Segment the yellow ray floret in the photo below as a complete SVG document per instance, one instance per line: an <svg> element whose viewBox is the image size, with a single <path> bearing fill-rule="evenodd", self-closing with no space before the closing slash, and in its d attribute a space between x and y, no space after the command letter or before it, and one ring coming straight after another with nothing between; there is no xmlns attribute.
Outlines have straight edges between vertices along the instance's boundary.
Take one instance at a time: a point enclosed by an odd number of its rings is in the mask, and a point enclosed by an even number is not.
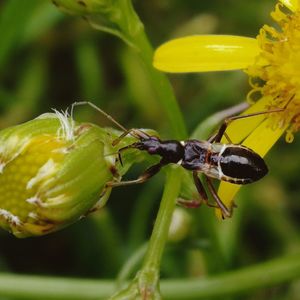
<svg viewBox="0 0 300 300"><path fill-rule="evenodd" d="M244 37L225 35L220 36L210 35L196 35L173 40L162 45L155 52L153 64L157 69L168 72L199 72L216 71L240 69L244 69L254 63L254 58L259 52L258 44L256 39Z"/></svg>
<svg viewBox="0 0 300 300"><path fill-rule="evenodd" d="M267 153L270 150L286 129L288 125L281 127L277 127L275 130L272 126L272 120L270 115L244 140L243 144L251 149L257 153L263 158ZM219 195L226 206L231 207L232 203L232 200L240 188L240 185L233 184L225 182L221 182L218 192Z"/></svg>
<svg viewBox="0 0 300 300"><path fill-rule="evenodd" d="M272 13L272 17L279 25L281 29L276 29L267 25L263 26L257 38L261 49L261 53L256 59L254 64L250 66L246 71L250 77L251 82L258 82L252 85L253 89L248 95L249 100L252 101L253 95L260 95L260 98L255 105L251 107L254 111L259 112L259 105L261 110L272 110L280 108L285 108L280 112L259 117L261 123L255 130L255 127L259 122L252 126L252 133L247 137L249 133L243 129L249 127L250 122L256 122L245 119L242 127L240 123L233 124L227 133L230 137L231 134L236 142L240 142L244 139L243 144L249 147L262 156L266 154L286 130L286 141L290 143L293 139L293 133L299 131L300 127L300 42L300 17L298 1L281 1ZM240 187L227 184L222 182L219 189L219 195L229 207L233 198ZM288 13L283 9L283 5L290 9L294 13Z"/></svg>
<svg viewBox="0 0 300 300"><path fill-rule="evenodd" d="M176 39L165 44L158 48L154 57L154 66L161 70L169 72L191 72L220 71L238 69L244 69L248 75L252 89L248 94L247 98L252 105L244 114L254 114L266 111L273 111L273 113L255 115L257 116L237 120L231 123L226 130L227 135L233 143L242 143L263 157L272 147L284 132L286 132L286 142L292 142L294 133L300 130L300 0L279 0L271 15L277 25L273 27L265 24L260 30L256 39L231 36L192 36ZM222 182L219 189L219 196L229 208L232 204L232 199L241 186ZM229 142L223 138L224 143Z"/></svg>
<svg viewBox="0 0 300 300"><path fill-rule="evenodd" d="M292 11L295 12L298 8L299 10L299 0L280 0L280 2Z"/></svg>

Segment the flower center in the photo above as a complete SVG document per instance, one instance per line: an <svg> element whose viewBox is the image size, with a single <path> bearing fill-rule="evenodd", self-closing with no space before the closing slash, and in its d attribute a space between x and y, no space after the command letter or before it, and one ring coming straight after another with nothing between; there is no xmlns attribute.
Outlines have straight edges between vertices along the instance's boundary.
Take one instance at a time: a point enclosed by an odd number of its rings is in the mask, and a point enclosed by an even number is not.
<svg viewBox="0 0 300 300"><path fill-rule="evenodd" d="M257 58L255 64L251 66L246 70L252 82L257 81L251 85L253 88L248 95L248 100L253 101L257 93L262 97L270 99L267 109L270 110L278 108L285 108L282 112L275 113L270 115L272 126L284 126L290 124L287 130L286 140L290 143L293 139L293 133L300 129L300 11L292 13L283 10L286 10L282 4L277 4L275 10L271 15L272 17L280 27L279 29L266 25L262 28L257 38L261 49L261 53Z"/></svg>
<svg viewBox="0 0 300 300"><path fill-rule="evenodd" d="M0 222L11 221L17 223L23 222L36 223L35 213L37 207L27 200L35 196L37 192L37 186L30 183L37 175L43 166L50 160L55 163L59 162L63 159L64 155L62 152L56 151L63 146L61 141L52 136L43 136L35 138L31 141L23 152L14 159L5 165L0 175L0 205L1 209L0 214ZM41 143L43 147L41 151Z"/></svg>

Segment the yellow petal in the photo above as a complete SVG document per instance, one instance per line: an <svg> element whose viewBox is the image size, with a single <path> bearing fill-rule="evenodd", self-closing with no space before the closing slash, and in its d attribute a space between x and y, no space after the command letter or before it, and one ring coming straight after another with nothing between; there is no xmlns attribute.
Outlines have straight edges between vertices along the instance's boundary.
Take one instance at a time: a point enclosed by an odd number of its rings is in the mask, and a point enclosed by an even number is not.
<svg viewBox="0 0 300 300"><path fill-rule="evenodd" d="M226 130L226 133L230 139L233 143L238 144L242 142L266 117L266 114L262 114L255 116L251 116L236 120L229 124ZM241 114L243 115L247 115L255 113L267 111L267 106L270 102L270 97L263 97L248 109ZM222 143L228 143L228 142L225 136L222 139Z"/></svg>
<svg viewBox="0 0 300 300"><path fill-rule="evenodd" d="M284 127L275 129L272 129L270 119L266 119L256 128L242 144L250 148L261 156L264 157L266 154L280 137L287 128L288 124ZM221 182L219 187L218 194L226 206L230 207L233 199L235 195L238 191L241 186L239 185L232 184L225 182Z"/></svg>
<svg viewBox="0 0 300 300"><path fill-rule="evenodd" d="M299 10L299 0L279 0L279 2L280 2L292 11L295 12L298 8Z"/></svg>
<svg viewBox="0 0 300 300"><path fill-rule="evenodd" d="M286 124L286 126L274 129L271 124L270 119L266 119L242 144L248 147L257 153L261 156L264 157L267 153L273 146L275 143L281 136L285 131L289 124Z"/></svg>
<svg viewBox="0 0 300 300"><path fill-rule="evenodd" d="M196 72L219 71L239 69L243 69L254 63L255 58L259 52L258 44L256 39L238 36L220 35L195 35L172 40L162 45L155 51L153 63L154 67L160 70L168 72Z"/></svg>

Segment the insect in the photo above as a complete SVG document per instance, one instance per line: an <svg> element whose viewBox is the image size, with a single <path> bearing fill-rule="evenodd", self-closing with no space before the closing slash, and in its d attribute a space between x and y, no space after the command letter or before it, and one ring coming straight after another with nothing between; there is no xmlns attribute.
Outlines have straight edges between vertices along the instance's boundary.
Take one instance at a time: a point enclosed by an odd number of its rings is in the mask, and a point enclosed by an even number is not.
<svg viewBox="0 0 300 300"><path fill-rule="evenodd" d="M162 140L155 136L150 135L139 129L127 129L120 124L112 117L91 102L83 101L85 102L75 102L72 107L86 104L92 107L101 113L123 131L122 135L113 141L113 146L117 145L126 135L130 135L136 138L138 141L119 149L118 154L119 160L122 165L121 153L126 150L132 148L147 152L151 155L157 155L161 157L159 162L145 170L137 179L124 181L114 181L107 183L107 187L123 186L142 183L146 181L159 172L161 168L169 164L176 164L192 172L194 183L199 194L200 198L195 200L188 200L180 199L178 203L190 207L197 207L204 203L209 206L219 208L224 219L232 216L232 208L228 208L219 197L212 182L212 178L236 184L243 185L254 182L262 178L268 173L268 169L262 157L249 148L239 144L233 144L227 136L225 132L228 125L231 121L261 114L285 110L280 108L264 112L258 112L251 114L231 117L226 119L217 132L217 133L207 140L200 140L192 139L183 141L173 140ZM209 203L207 193L199 177L199 173L203 173L210 193L216 204ZM230 143L226 144L220 142L224 134Z"/></svg>

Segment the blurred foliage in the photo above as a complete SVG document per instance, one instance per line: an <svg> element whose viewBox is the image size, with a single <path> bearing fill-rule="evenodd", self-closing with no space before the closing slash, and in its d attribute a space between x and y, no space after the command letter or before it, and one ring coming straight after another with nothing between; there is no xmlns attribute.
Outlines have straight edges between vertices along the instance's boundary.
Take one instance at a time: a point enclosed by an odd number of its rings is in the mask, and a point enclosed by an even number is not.
<svg viewBox="0 0 300 300"><path fill-rule="evenodd" d="M172 138L172 132L168 132L164 117L155 104L154 96L140 61L120 40L92 29L83 19L65 15L59 11L47 0L9 0L0 2L0 90L1 128L29 120L53 108L66 109L73 101L88 100L100 106L127 127L149 127L159 131L163 137ZM271 173L260 182L242 189L236 200L238 206L231 220L216 221L213 210L206 207L189 211L192 225L187 237L179 242L170 243L165 252L162 268L162 278L193 278L239 268L298 250L300 246L299 158L300 140L296 138L294 144L278 143L266 158ZM115 189L106 208L60 232L43 237L19 240L4 231L0 231L0 271L23 273L102 278L115 278L124 263L148 239L157 210L164 180L162 173L143 185ZM206 1L155 0L151 1L136 1L135 7L145 25L146 31L155 46L172 37L198 33L205 34L216 33L256 36L261 25L270 20L269 14L275 2L270 0L234 1ZM246 75L238 71L217 73L174 75L170 77L190 132L202 121L213 113L243 101L249 88ZM299 299L300 282L249 293L244 299L295 300ZM76 109L76 119L111 126L109 122L96 112L87 107ZM135 178L145 169L143 165L134 167L128 178ZM225 299L240 299L234 297Z"/></svg>

